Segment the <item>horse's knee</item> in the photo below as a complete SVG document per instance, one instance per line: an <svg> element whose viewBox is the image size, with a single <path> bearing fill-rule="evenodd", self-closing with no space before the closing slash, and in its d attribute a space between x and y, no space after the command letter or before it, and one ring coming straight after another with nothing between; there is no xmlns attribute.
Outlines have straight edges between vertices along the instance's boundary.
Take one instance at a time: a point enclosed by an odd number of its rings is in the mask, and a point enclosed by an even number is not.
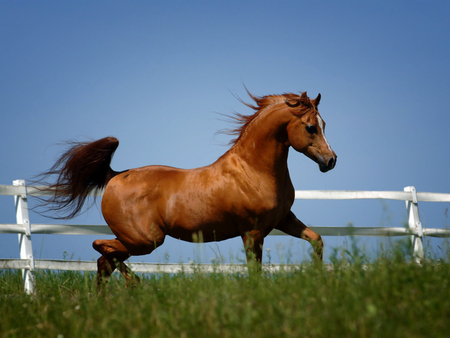
<svg viewBox="0 0 450 338"><path fill-rule="evenodd" d="M312 241L316 243L321 247L323 247L324 246L322 238L319 234L315 233L315 237L314 235L311 240Z"/></svg>
<svg viewBox="0 0 450 338"><path fill-rule="evenodd" d="M318 242L323 244L323 242L320 235L308 228L306 228L302 233L302 238L311 242Z"/></svg>
<svg viewBox="0 0 450 338"><path fill-rule="evenodd" d="M318 234L317 233L313 243L314 249L314 250L319 258L322 260L323 256L323 252L324 244L322 239L320 235Z"/></svg>
<svg viewBox="0 0 450 338"><path fill-rule="evenodd" d="M324 244L322 239L320 235L308 228L307 228L303 231L302 236L302 238L310 242L313 247L315 253L319 259L322 259L323 255L323 250Z"/></svg>
<svg viewBox="0 0 450 338"><path fill-rule="evenodd" d="M324 246L322 238L320 235L314 232L313 233L310 237L309 240L315 247L322 249Z"/></svg>

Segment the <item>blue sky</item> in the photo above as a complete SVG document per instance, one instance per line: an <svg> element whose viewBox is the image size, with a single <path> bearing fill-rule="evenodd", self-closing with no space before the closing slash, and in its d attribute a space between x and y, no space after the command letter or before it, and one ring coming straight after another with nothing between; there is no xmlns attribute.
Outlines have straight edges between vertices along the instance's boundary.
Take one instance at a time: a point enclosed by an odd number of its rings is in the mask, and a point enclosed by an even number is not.
<svg viewBox="0 0 450 338"><path fill-rule="evenodd" d="M313 97L322 93L320 112L327 124L327 139L338 156L337 167L324 175L312 161L291 149L289 167L295 188L299 190L400 190L412 184L420 191L450 193L449 118L448 91L450 87L450 4L445 1L98 1L0 1L0 106L1 112L0 135L1 153L0 184L9 184L16 179L28 179L50 167L62 149L55 144L68 139L87 140L113 135L121 141L111 166L117 171L156 163L192 169L212 163L228 149L229 137L215 132L232 126L217 114L252 113L234 97L247 98L244 85L256 96L304 91ZM307 225L344 226L351 222L356 226L401 226L407 218L403 202L357 201L296 201L292 209ZM175 261L193 259L208 260L218 252L227 258L232 254L242 257L240 238L217 244L206 245L200 250L192 245L170 240L149 256L139 257L137 261ZM75 259L95 259L99 256L90 246L95 237L36 235L32 237L36 258L62 258L64 251ZM265 248L271 248L272 260L289 254L294 262L308 256L309 246L296 238L274 237L266 240ZM447 203L421 203L420 210L424 226L441 228L448 225ZM18 257L17 235L0 235L0 258ZM14 223L15 219L12 197L0 196L0 223ZM99 209L95 207L69 223L103 223ZM326 237L327 248L345 245L348 239ZM32 213L31 223L50 223L55 222ZM432 240L433 250L442 245L442 240Z"/></svg>

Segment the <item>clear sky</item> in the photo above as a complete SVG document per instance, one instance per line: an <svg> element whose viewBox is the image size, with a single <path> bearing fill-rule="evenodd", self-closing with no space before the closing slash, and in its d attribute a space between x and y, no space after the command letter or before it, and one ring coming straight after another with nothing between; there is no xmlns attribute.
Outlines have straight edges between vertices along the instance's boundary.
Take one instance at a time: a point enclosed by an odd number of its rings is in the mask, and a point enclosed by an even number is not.
<svg viewBox="0 0 450 338"><path fill-rule="evenodd" d="M247 98L244 85L256 96L305 91L312 97L322 93L320 112L327 124L327 139L339 157L336 168L325 174L319 172L317 164L291 149L288 166L296 190L400 190L412 184L420 191L450 193L449 169L450 165L449 142L450 111L448 101L450 85L450 2L442 1L194 1L0 1L0 8L0 164L0 184L9 184L16 179L28 179L52 166L61 149L56 143L69 139L85 140L114 135L121 141L112 163L115 171L152 164L163 164L186 168L199 167L213 162L228 149L229 136L216 134L218 130L231 127L219 114L253 113L234 97ZM374 201L296 201L292 210L307 224L321 226L344 226L351 222L356 226L402 226L406 218L404 203ZM218 251L227 258L232 254L243 259L240 238L218 244L207 244L200 251L192 245L170 240L149 256L139 257L136 261L185 261L189 259L210 260ZM100 236L75 236L33 235L35 258L62 258L64 250L73 259L95 259L99 256L91 247L91 242ZM265 248L271 249L272 259L299 261L308 256L309 246L300 240L277 236L266 240ZM421 203L420 209L423 225L432 228L448 227L447 203ZM17 235L0 235L0 258L18 257ZM13 197L0 196L0 223L15 223ZM98 206L68 223L103 223ZM327 256L333 247L345 245L348 239L326 237ZM56 223L31 212L31 223ZM433 249L439 251L443 240L432 240Z"/></svg>

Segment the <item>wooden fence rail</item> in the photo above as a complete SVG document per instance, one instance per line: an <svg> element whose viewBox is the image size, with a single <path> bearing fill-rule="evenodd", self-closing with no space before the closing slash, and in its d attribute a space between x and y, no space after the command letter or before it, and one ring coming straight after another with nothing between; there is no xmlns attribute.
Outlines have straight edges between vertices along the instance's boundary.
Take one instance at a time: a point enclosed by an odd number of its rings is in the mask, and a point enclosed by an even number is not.
<svg viewBox="0 0 450 338"><path fill-rule="evenodd" d="M107 225L57 224L32 224L29 219L28 206L28 196L41 196L46 195L34 186L26 186L25 180L15 180L12 185L0 185L0 195L14 196L16 212L16 224L0 224L0 233L13 233L18 234L20 253L20 259L0 259L0 269L21 269L24 283L24 288L27 293L35 293L34 269L87 271L96 271L96 263L83 261L35 260L33 256L31 234L90 235L104 234L113 235ZM348 200L371 199L401 200L405 201L408 214L408 227L309 227L323 236L410 236L415 256L418 261L424 257L423 242L423 236L444 237L450 237L450 229L424 229L420 221L418 205L419 202L450 202L450 194L439 193L417 192L415 187L409 186L400 191L295 191L295 199L322 200ZM236 272L245 271L245 267L238 265L220 264L222 265L196 264L190 265L170 264L130 263L131 269L136 272L155 273L175 273L180 271L227 272ZM277 265L263 266L264 270L276 271L283 268ZM269 235L285 235L280 231L274 230ZM96 194L101 197L102 192Z"/></svg>

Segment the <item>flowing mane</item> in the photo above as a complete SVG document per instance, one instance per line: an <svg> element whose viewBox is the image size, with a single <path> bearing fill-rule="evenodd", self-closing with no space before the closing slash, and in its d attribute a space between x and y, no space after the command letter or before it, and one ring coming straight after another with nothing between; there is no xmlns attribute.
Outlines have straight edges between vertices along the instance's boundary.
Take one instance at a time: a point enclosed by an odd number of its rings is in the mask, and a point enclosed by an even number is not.
<svg viewBox="0 0 450 338"><path fill-rule="evenodd" d="M232 145L236 144L250 124L268 107L279 103L293 101L297 101L301 107L299 115L305 114L315 108L309 97L306 94L306 92L301 92L301 96L293 93L286 93L279 95L268 95L260 97L254 96L247 90L248 95L255 101L256 105L248 103L239 98L237 99L242 103L256 112L250 115L246 115L235 112L233 116L225 115L227 117L231 119L237 126L236 128L223 130L223 132L229 135L238 136L230 141L229 144Z"/></svg>

